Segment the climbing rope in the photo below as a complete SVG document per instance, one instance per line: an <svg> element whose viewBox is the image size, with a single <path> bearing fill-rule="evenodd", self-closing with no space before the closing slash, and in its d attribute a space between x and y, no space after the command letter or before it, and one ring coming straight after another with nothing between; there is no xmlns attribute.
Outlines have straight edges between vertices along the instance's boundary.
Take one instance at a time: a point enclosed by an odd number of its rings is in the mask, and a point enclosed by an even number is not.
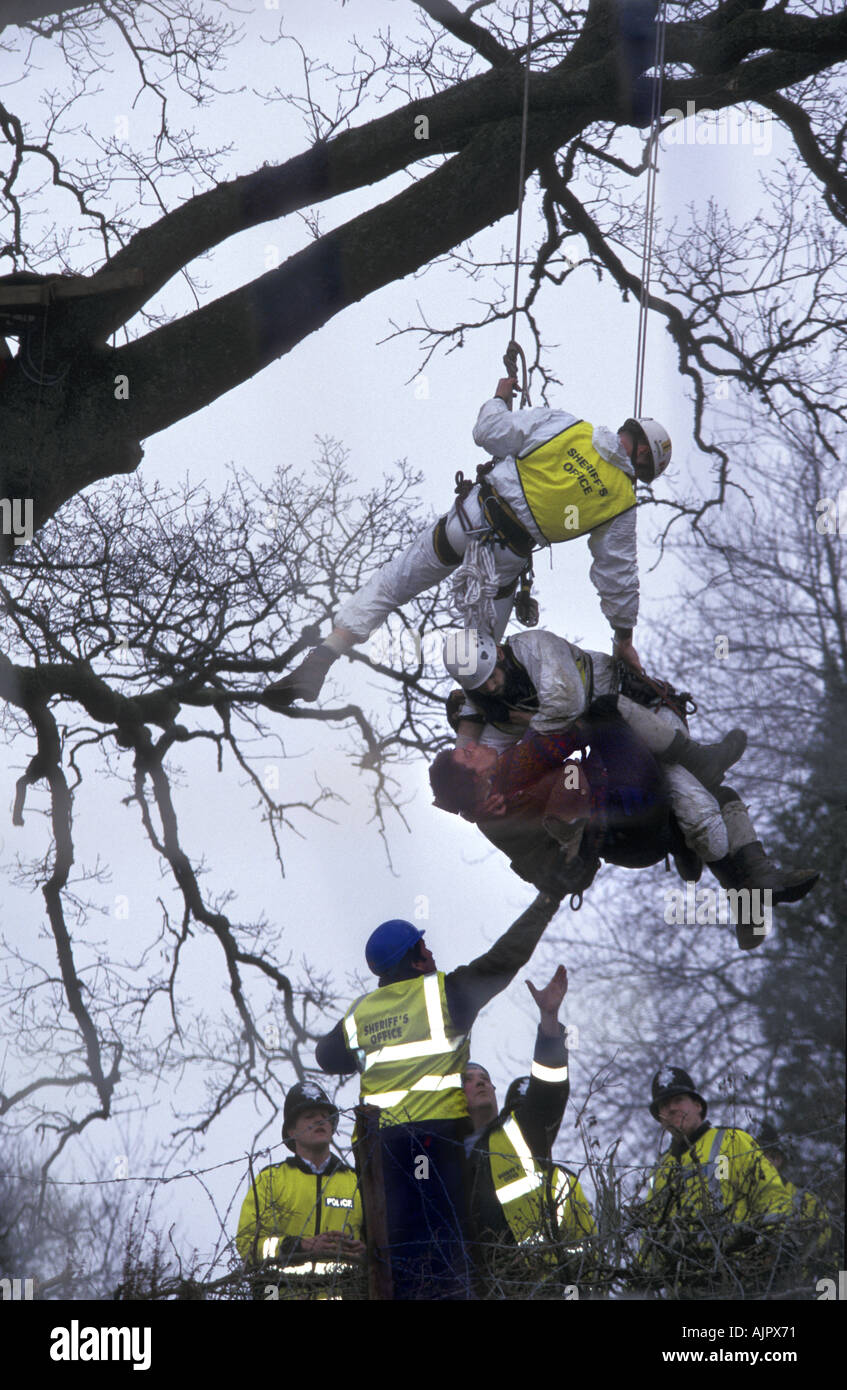
<svg viewBox="0 0 847 1390"><path fill-rule="evenodd" d="M490 547L481 539L468 542L463 563L453 575L453 613L465 627L492 631L496 617L494 598L500 587ZM520 379L521 409L531 406L526 357L516 337L523 206L526 160L534 0L529 1L524 77L518 188L518 198L510 340L503 361L508 377ZM531 566L525 575L521 586L520 603L521 621L529 627L538 623L538 604L531 596ZM473 486L459 472L456 476L457 513L466 534L472 529L462 506ZM493 460L477 469L477 483L495 465Z"/></svg>
<svg viewBox="0 0 847 1390"><path fill-rule="evenodd" d="M666 19L666 0L661 0L655 38L654 67L656 74L652 89L650 133L648 148L648 174L645 207L645 221L641 268L641 277L633 415L637 419L642 413L643 384L646 361L646 343L649 291L652 263L656 184L658 169L658 144L665 57Z"/></svg>
<svg viewBox="0 0 847 1390"><path fill-rule="evenodd" d="M469 540L463 563L452 577L453 603L453 614L461 621L464 628L492 632L496 621L496 610L493 602L500 585L491 548L479 540Z"/></svg>
<svg viewBox="0 0 847 1390"><path fill-rule="evenodd" d="M534 0L530 0L527 27L527 37L525 61L518 188L518 200L510 341L503 360L510 377L518 377L517 365L520 358L522 370L521 379L521 409L531 405L528 386L528 371L525 355L516 340L516 332L524 191L526 167L529 97L529 83L531 67L531 50L533 27Z"/></svg>

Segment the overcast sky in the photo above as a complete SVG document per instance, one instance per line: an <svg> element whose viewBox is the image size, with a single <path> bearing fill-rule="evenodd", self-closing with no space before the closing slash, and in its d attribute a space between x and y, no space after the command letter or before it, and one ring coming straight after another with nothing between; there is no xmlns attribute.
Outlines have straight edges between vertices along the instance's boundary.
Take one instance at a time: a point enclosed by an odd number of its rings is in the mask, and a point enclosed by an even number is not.
<svg viewBox="0 0 847 1390"><path fill-rule="evenodd" d="M433 810L423 762L406 770L407 828L396 818L388 822L392 868L370 815L370 790L344 732L299 726L283 729L287 749L298 760L280 763L281 776L306 790L315 775L346 800L330 810L335 822L297 821L304 838L285 836L286 878L281 881L243 779L230 762L218 776L211 749L180 754L187 775L177 793L185 850L210 865L207 892L233 891L232 916L248 922L261 914L284 926L294 974L301 956L342 982L362 965L362 942L385 917L419 917L440 967L449 969L479 954L534 897L472 827ZM268 484L277 465L309 465L318 435L336 437L350 452L349 466L365 491L400 457L425 473L422 497L436 517L450 505L456 468L470 473L483 457L470 438L477 411L501 375L506 333L500 325L470 335L462 351L435 356L421 384L419 344L411 334L382 344L392 328L421 318L444 326L478 314L487 290L442 266L385 289L343 313L262 374L146 444L142 475L148 482L204 481L212 493L224 486L231 463ZM632 409L637 308L585 269L545 302L539 319L563 388L550 401L596 423L616 426ZM99 936L127 943L158 920L159 866L142 837L135 809L120 806L123 786L98 778L80 792L76 836L78 864L106 855L114 876L101 895L107 914L120 893L130 899L131 916L125 921L106 915ZM666 224L713 195L736 214L754 213L760 202L758 179L779 155L759 144L665 145L658 185L658 212ZM265 105L247 91L220 100L192 118L208 144L234 143L221 175L240 173L298 152L308 142L300 116L283 102ZM589 556L583 540L538 558L537 585L542 625L593 648L608 649L609 632L588 577ZM656 494L708 481L709 464L691 442L691 412L668 335L655 322L650 326L644 408L669 426L675 457ZM501 1094L514 1071L527 1069L532 1050L535 1012L523 981L546 982L556 957L547 949L485 1013L474 1030L473 1056L490 1067ZM283 4L284 28L321 59L343 64L354 35L366 42L390 12L396 39L413 23L407 3L316 3ZM240 6L247 37L233 53L222 87L284 90L300 84L302 71L295 44L266 45L281 14L258 4ZM308 234L299 218L233 237L198 267L208 300L257 275L304 244ZM89 1131L93 1172L105 1175L134 1134L141 1145L173 1129L172 1106L188 1108L180 1094L122 1095L121 1109L152 1102L143 1120L130 1115ZM661 672L661 656L648 624L651 604L672 590L670 563L651 573L653 516L642 514L639 532L644 620L636 636L638 649ZM143 97L133 111L127 100L132 75L119 59L88 114L108 129L127 108L135 141L152 114ZM211 1129L201 1163L215 1164L244 1153L259 1119L233 1108ZM218 952L208 936L199 934L187 963L198 1001L213 1014L222 1006ZM177 1206L190 1243L202 1247L211 1229L207 1198L181 1183ZM6 928L28 942L43 919L41 900L10 890L4 913ZM4 863L15 851L43 853L46 830L42 817L30 813L23 831L2 826ZM366 673L342 661L333 670L334 689L368 704L383 697ZM326 228L386 196L382 184L321 209ZM566 1015L584 1031L615 1025L582 1016L578 975L572 975ZM513 217L477 239L478 255L514 241ZM210 1180L221 1201L243 1185L238 1167ZM175 280L160 298L170 312L190 307L185 287ZM597 906L580 914L582 933L603 932ZM60 64L55 50L41 49L45 87ZM258 767L276 762L270 745L249 750ZM9 767L3 780L8 805L19 768ZM524 241L531 246L535 228L530 196ZM585 1081L577 1055L573 1060L574 1096ZM69 1152L64 1170L80 1173L80 1159ZM636 158L641 144L633 132L626 153ZM352 1082L341 1094L345 1105L356 1099ZM205 998L211 953L214 975Z"/></svg>

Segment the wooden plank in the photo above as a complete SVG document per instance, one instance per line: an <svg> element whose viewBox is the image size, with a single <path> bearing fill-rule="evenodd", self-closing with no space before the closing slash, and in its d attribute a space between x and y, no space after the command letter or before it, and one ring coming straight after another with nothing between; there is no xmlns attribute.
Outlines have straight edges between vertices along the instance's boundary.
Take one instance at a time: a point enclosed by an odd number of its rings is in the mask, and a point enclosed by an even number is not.
<svg viewBox="0 0 847 1390"><path fill-rule="evenodd" d="M379 1142L379 1108L371 1105L355 1106L356 1126L356 1164L360 1180L365 1216L368 1256L368 1300L393 1301L393 1286L381 1146Z"/></svg>
<svg viewBox="0 0 847 1390"><path fill-rule="evenodd" d="M47 305L52 300L70 300L94 296L140 286L143 282L143 274L139 269L120 272L104 271L92 277L65 277L34 285L4 285L0 281L0 311Z"/></svg>

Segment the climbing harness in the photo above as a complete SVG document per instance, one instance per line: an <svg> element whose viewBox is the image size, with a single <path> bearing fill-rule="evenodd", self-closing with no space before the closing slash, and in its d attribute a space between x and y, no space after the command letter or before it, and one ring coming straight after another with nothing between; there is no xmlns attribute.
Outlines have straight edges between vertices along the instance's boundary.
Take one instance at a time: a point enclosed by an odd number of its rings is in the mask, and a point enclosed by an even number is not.
<svg viewBox="0 0 847 1390"><path fill-rule="evenodd" d="M442 563L459 565L453 576L453 612L466 628L481 628L491 630L496 619L494 601L508 596L516 587L517 579L501 586L497 583L491 547L499 545L528 560L536 543L510 506L486 479L494 464L490 461L478 466L476 484L465 477L460 469L456 474L456 514L469 541L463 560L453 549L446 537L446 517L439 520L433 532L433 543L436 554ZM521 590L516 607L516 617L526 626L535 626L539 619L538 603L531 597L532 567L530 563L521 575ZM474 486L478 486L485 526L473 527L463 506ZM490 615L488 624L477 621L481 610Z"/></svg>
<svg viewBox="0 0 847 1390"><path fill-rule="evenodd" d="M665 58L666 16L666 0L661 0L655 38L654 67L656 71L652 92L650 131L648 146L648 174L645 204L645 221L641 268L641 288L639 300L639 309L633 415L637 419L642 413L643 384L646 361L646 337L647 333L649 290L652 263L656 184L658 169L658 145Z"/></svg>
<svg viewBox="0 0 847 1390"><path fill-rule="evenodd" d="M689 692L679 692L668 682L654 679L642 671L634 668L625 662L618 660L616 664L619 693L624 695L638 704L651 707L657 704L667 706L688 726L688 716L697 712L697 703Z"/></svg>

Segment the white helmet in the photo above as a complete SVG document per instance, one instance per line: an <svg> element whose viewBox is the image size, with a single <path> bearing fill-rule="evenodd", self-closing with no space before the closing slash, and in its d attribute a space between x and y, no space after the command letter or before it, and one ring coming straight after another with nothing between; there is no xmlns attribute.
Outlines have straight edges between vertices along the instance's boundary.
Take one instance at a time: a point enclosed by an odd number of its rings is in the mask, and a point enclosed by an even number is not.
<svg viewBox="0 0 847 1390"><path fill-rule="evenodd" d="M495 668L497 661L497 643L489 632L472 629L448 633L444 641L443 652L444 664L449 675L458 682L465 691L473 691L488 680Z"/></svg>
<svg viewBox="0 0 847 1390"><path fill-rule="evenodd" d="M628 419L622 428L632 430L632 426L637 426L649 446L653 461L654 469L652 481L659 477L666 469L671 459L672 447L669 435L665 427L658 421L650 417L639 417L635 419Z"/></svg>

